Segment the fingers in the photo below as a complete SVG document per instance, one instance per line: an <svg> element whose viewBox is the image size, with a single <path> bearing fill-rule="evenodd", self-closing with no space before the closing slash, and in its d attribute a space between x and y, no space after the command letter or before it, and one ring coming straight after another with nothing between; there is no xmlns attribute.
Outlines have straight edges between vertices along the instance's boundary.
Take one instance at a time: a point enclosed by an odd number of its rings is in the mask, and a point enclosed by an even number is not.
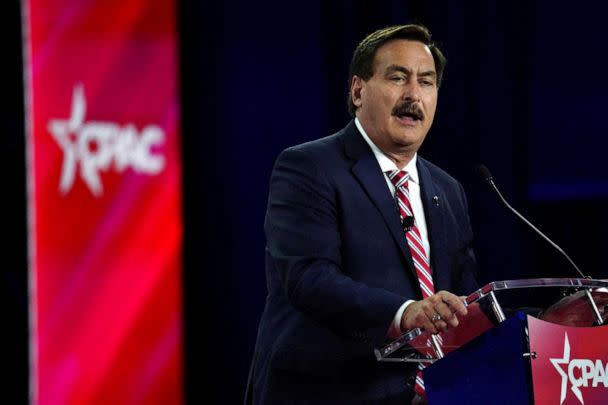
<svg viewBox="0 0 608 405"><path fill-rule="evenodd" d="M430 333L434 334L439 332L437 322L441 322L434 317L438 314L437 313L432 305L427 301L423 300L421 305L423 310L425 319L424 322L427 326L423 328Z"/></svg>
<svg viewBox="0 0 608 405"><path fill-rule="evenodd" d="M434 308L437 314L439 314L442 320L444 321L452 327L458 326L458 320L448 305L446 305L442 300L434 305Z"/></svg>
<svg viewBox="0 0 608 405"><path fill-rule="evenodd" d="M439 320L434 323L435 328L439 331L436 333L441 332L447 332L449 328L448 324L444 321L443 320Z"/></svg>
<svg viewBox="0 0 608 405"><path fill-rule="evenodd" d="M434 314L431 307L427 301L421 300L412 303L407 307L402 316L401 326L402 330L410 330L416 328L421 328L430 333L439 333L431 319Z"/></svg>
<svg viewBox="0 0 608 405"><path fill-rule="evenodd" d="M435 311L431 310L432 314L430 317L430 320L433 325L433 326L437 331L436 333L442 332L446 332L448 329L448 321L443 316L440 312L435 309ZM448 309L449 316L455 318ZM430 332L433 333L435 332Z"/></svg>
<svg viewBox="0 0 608 405"><path fill-rule="evenodd" d="M441 318L433 320L438 314L435 310L432 302L427 299L411 303L406 309L402 317L402 330L409 330L415 328L420 328L430 333L435 334L443 330L447 330L447 325Z"/></svg>
<svg viewBox="0 0 608 405"><path fill-rule="evenodd" d="M467 315L468 312L464 304L462 299L455 295L449 292L445 291L441 291L433 297L440 297L441 301L447 305L450 309L452 313L463 316Z"/></svg>
<svg viewBox="0 0 608 405"><path fill-rule="evenodd" d="M402 317L402 330L409 330L415 328L421 328L430 333L435 334L441 331L445 332L451 327L456 327L460 324L457 315L465 316L468 312L462 298L446 291L441 291L436 294L425 299L411 303L406 309Z"/></svg>

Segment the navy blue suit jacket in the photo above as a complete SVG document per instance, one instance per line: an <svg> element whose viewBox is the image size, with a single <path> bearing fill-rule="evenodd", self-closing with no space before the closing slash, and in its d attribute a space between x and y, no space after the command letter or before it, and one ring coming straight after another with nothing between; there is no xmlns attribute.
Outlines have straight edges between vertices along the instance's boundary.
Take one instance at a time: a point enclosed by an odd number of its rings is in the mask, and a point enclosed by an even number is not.
<svg viewBox="0 0 608 405"><path fill-rule="evenodd" d="M260 323L250 376L249 400L256 404L315 403L365 403L382 398L407 395L414 370L401 364L380 364L373 358L373 349L386 343L387 331L399 307L408 299L422 298L397 208L375 156L351 121L343 130L331 136L287 149L278 156L271 178L265 228L267 240L266 254L267 300ZM447 290L459 295L465 295L477 288L474 278L475 259L471 248L472 234L464 191L458 182L436 166L419 157L418 166L422 200L428 228L435 291Z"/></svg>

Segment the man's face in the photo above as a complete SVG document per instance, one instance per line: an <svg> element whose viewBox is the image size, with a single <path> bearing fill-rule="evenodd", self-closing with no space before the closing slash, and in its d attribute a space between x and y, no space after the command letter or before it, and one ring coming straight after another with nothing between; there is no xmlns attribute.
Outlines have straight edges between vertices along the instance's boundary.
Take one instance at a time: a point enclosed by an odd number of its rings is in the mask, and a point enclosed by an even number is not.
<svg viewBox="0 0 608 405"><path fill-rule="evenodd" d="M373 76L366 81L354 75L351 85L352 102L358 107L356 114L370 138L389 156L404 155L411 155L419 149L432 124L436 108L438 92L435 65L430 49L421 42L397 39L388 42L378 49L375 56Z"/></svg>

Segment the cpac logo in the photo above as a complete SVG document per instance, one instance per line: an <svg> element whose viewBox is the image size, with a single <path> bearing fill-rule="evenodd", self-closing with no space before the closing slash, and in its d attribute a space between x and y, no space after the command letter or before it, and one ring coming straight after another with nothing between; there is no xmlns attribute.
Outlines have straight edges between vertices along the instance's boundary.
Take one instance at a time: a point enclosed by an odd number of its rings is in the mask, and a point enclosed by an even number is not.
<svg viewBox="0 0 608 405"><path fill-rule="evenodd" d="M86 102L82 83L74 87L70 118L66 120L53 119L48 122L48 129L62 150L64 156L59 189L63 195L70 191L74 183L77 170L79 166L81 177L88 187L92 194L98 197L102 195L103 188L99 173L110 169L112 163L115 170L120 173L130 167L136 172L152 175L157 174L163 170L165 165L164 156L151 154L152 147L162 145L165 140L165 134L159 126L153 125L146 126L139 134L134 124L128 124L121 126L114 122L85 121Z"/></svg>
<svg viewBox="0 0 608 405"><path fill-rule="evenodd" d="M549 359L562 378L560 404L563 404L566 397L568 380L570 382L572 391L581 404L584 404L583 396L580 387L589 387L589 385L594 388L601 384L608 389L608 362L604 365L601 360L576 359L570 360L570 345L566 332L565 337L563 359ZM561 364L567 365L567 373L562 369Z"/></svg>

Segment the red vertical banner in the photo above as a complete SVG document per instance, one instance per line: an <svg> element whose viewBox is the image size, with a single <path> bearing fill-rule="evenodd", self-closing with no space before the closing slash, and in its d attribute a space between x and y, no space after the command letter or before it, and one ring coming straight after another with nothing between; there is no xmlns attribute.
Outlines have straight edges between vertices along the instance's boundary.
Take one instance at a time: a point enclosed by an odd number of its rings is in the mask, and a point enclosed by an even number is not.
<svg viewBox="0 0 608 405"><path fill-rule="evenodd" d="M22 0L24 28L28 165L28 194L31 331L31 383L33 404L183 404L181 256L182 250L181 188L176 13L175 0Z"/></svg>

